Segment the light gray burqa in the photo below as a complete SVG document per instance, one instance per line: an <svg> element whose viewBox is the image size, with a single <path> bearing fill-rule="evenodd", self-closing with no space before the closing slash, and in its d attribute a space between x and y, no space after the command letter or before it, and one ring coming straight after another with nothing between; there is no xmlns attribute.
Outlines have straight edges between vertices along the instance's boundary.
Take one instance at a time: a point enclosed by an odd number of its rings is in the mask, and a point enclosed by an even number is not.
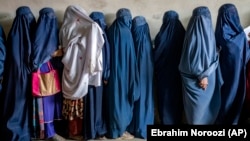
<svg viewBox="0 0 250 141"><path fill-rule="evenodd" d="M183 47L182 54L179 66L179 70L182 78L183 96L184 107L186 118L188 124L198 124L203 125L210 124L214 124L216 118L219 111L220 105L220 89L223 82L220 71L219 66L219 56L216 49L215 38L214 31L213 30L210 12L208 8L204 6L200 6L193 10L193 14L189 22L186 32ZM204 90L199 84L204 78L208 78L208 85Z"/></svg>

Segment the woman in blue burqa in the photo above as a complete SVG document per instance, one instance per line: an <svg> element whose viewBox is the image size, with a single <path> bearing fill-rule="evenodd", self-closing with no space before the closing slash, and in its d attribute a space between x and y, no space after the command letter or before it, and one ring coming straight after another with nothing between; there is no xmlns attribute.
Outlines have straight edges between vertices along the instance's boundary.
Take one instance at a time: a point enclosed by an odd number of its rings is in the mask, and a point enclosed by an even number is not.
<svg viewBox="0 0 250 141"><path fill-rule="evenodd" d="M153 85L154 64L153 59L153 47L152 45L150 31L149 26L146 20L143 16L137 16L133 18L132 23L132 34L134 42L136 55L137 59L137 65L139 72L139 78L140 96L139 100L135 102L134 106L133 121L131 125L130 131L138 138L143 138L143 139L147 138L147 125L153 125L154 123L154 99L153 90L154 92Z"/></svg>
<svg viewBox="0 0 250 141"><path fill-rule="evenodd" d="M62 70L62 64L60 59L61 57L55 54L58 49L59 45L58 30L58 25L57 18L53 9L48 7L45 7L39 11L39 16L35 33L32 49L32 65L33 71L37 71L38 69L43 73L49 72L50 68L49 62L53 68L59 71L61 76ZM55 126L55 121L58 121L62 119L62 93L58 93L51 96L37 97L33 97L33 117L32 121L33 125L33 137L40 139L47 139L51 138L53 140L60 140L58 139L65 140L56 133Z"/></svg>
<svg viewBox="0 0 250 141"><path fill-rule="evenodd" d="M248 61L249 55L249 47L247 39L243 29L241 25L238 13L236 7L232 4L228 3L221 6L218 14L215 32L216 40L217 47L221 47L220 58L220 63L222 75L224 82L221 91L221 106L219 115L217 120L217 124L238 124L242 109L245 98L246 90L246 66Z"/></svg>
<svg viewBox="0 0 250 141"><path fill-rule="evenodd" d="M1 120L0 139L4 141L30 141L31 137L30 133L31 131L32 105L31 82L31 64L32 38L34 37L34 33L36 24L36 20L29 7L25 6L22 6L16 9L16 17L15 17L7 39L7 47L5 67L3 83L3 87L1 97Z"/></svg>
<svg viewBox="0 0 250 141"><path fill-rule="evenodd" d="M182 124L183 114L183 103L181 87L182 86L180 72L179 74L178 67L180 61L183 44L185 34L185 30L181 22L180 23L178 12L171 10L165 12L163 18L163 22L161 27L155 38L154 58L155 64L155 70L156 80L155 78L156 86L156 90L159 115L161 124Z"/></svg>
<svg viewBox="0 0 250 141"><path fill-rule="evenodd" d="M102 81L102 85L100 86L93 86L89 85L88 89L88 93L84 98L84 130L84 135L85 139L103 139L106 137L104 136L107 132L106 124L106 120L105 99L105 91L110 72L110 49L109 44L106 33L107 31L107 23L106 25L104 14L101 12L95 11L90 14L90 18L94 20L100 26L103 31L103 37L105 41L102 50L102 55L103 61L102 66L103 64Z"/></svg>
<svg viewBox="0 0 250 141"><path fill-rule="evenodd" d="M183 48L179 68L182 80L183 96L183 101L185 113L187 124L196 125L203 125L214 124L219 111L220 103L220 88L223 82L220 71L219 66L219 58L215 42L215 38L209 9L205 6L201 6L194 9L191 18L187 27L183 45Z"/></svg>
<svg viewBox="0 0 250 141"><path fill-rule="evenodd" d="M133 39L131 31L132 21L132 17L129 9L122 8L117 11L115 21L111 25L108 30L108 37L110 45L110 55L111 59L110 64L110 76L108 81L107 90L107 110L108 114L107 121L107 125L109 132L109 136L112 138L116 138L120 137L124 139L130 139L134 137L127 132L127 128L130 124L133 116L133 110L134 102L139 99L138 82L139 76L138 71L138 67L137 67L135 51Z"/></svg>

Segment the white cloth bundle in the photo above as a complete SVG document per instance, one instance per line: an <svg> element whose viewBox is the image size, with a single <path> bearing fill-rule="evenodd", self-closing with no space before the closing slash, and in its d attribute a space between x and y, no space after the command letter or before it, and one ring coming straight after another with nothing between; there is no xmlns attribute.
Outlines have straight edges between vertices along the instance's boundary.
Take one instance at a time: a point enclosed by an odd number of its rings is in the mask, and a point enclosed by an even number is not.
<svg viewBox="0 0 250 141"><path fill-rule="evenodd" d="M83 97L87 94L88 90L88 85L99 86L101 85L102 77L102 49L104 42L103 36L103 32L99 25L92 20L84 9L79 6L70 5L66 9L62 25L59 33L60 43L63 49L63 55L62 62L64 65L62 80L62 91L65 98L74 100L79 99Z"/></svg>

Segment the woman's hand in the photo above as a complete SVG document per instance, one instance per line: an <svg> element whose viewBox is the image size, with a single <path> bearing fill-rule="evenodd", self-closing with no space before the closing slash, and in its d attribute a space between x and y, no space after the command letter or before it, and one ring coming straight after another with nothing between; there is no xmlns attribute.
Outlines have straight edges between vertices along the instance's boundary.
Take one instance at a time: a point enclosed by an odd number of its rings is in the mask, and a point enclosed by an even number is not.
<svg viewBox="0 0 250 141"><path fill-rule="evenodd" d="M107 85L108 81L105 81L104 79L104 84Z"/></svg>
<svg viewBox="0 0 250 141"><path fill-rule="evenodd" d="M207 90L206 89L208 85L208 78L206 77L202 79L201 79L199 83L199 85L203 90Z"/></svg>

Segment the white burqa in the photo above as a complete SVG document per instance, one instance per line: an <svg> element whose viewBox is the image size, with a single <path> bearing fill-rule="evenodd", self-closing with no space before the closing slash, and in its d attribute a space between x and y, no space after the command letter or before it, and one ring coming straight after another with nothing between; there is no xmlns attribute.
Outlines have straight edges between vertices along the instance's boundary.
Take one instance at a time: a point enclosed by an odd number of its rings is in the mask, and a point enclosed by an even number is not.
<svg viewBox="0 0 250 141"><path fill-rule="evenodd" d="M102 77L102 49L104 42L103 36L103 32L99 25L92 20L84 9L79 6L71 5L67 7L65 12L63 22L59 34L59 38L61 46L63 50L63 55L62 62L64 66L62 78L62 90L64 98L74 100L80 99L86 95L88 91L88 85L99 86L101 85Z"/></svg>

